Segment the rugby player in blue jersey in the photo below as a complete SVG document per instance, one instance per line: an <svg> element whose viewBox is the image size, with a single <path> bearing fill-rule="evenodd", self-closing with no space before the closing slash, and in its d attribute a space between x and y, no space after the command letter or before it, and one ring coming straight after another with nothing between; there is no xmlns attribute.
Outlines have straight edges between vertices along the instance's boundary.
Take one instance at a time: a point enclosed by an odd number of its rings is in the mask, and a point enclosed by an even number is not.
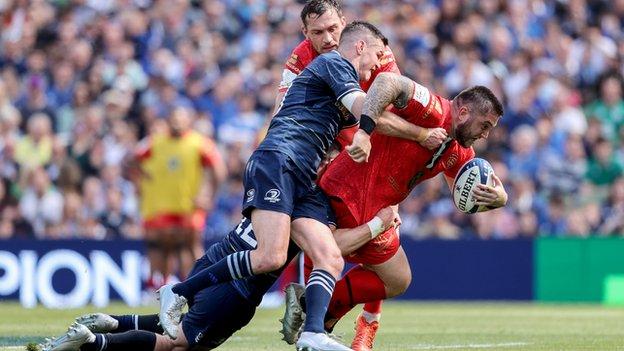
<svg viewBox="0 0 624 351"><path fill-rule="evenodd" d="M100 313L90 314L77 318L77 323L73 324L65 334L41 345L42 351L117 351L125 350L142 351L168 351L209 350L218 347L234 333L249 323L264 294L273 284L285 266L276 271L214 285L198 292L193 299L189 301L189 311L183 317L179 326L178 337L174 340L162 334L163 330L158 321L158 315L130 315L112 316ZM238 226L219 242L213 244L195 264L190 276L234 253L255 249L257 242L249 219L243 219ZM353 251L368 241L371 236L371 227L367 224L351 229L335 229L334 234L340 237L340 248L343 254ZM383 230L395 224L396 213L389 206L376 214L382 224ZM299 248L291 241L288 248L287 263L300 252ZM327 221L332 222L332 213L328 212Z"/></svg>
<svg viewBox="0 0 624 351"><path fill-rule="evenodd" d="M318 350L350 350L328 337L323 326L324 316L337 279L342 271L344 262L326 220L328 203L315 182L319 165L341 129L358 123L354 116L360 116L365 95L358 82L369 79L384 53L385 44L381 32L369 23L355 21L346 26L342 33L338 49L318 56L293 82L271 123L266 137L249 159L244 174L245 195L243 199L243 215L251 220L257 239L257 249L233 253L177 285L167 285L160 289L160 321L166 333L175 339L182 308L197 292L206 287L254 275L275 271L285 264L292 227L292 239L313 262L314 268L306 286L306 303L307 319L296 347Z"/></svg>

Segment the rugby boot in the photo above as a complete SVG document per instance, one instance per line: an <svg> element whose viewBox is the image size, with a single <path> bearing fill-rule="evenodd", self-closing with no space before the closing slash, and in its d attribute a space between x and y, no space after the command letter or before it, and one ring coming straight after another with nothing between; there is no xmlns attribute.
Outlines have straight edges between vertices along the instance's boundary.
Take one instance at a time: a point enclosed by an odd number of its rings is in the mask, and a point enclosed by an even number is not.
<svg viewBox="0 0 624 351"><path fill-rule="evenodd" d="M172 291L173 284L168 284L163 286L157 291L160 304L159 318L161 326L163 327L165 333L173 339L177 339L178 328L181 318L183 308L187 303L187 299L183 296L177 294Z"/></svg>
<svg viewBox="0 0 624 351"><path fill-rule="evenodd" d="M296 283L291 283L285 287L285 307L286 305L284 316L280 321L282 324L282 328L279 332L283 334L283 340L290 344L290 345L295 344L299 336L301 327L305 319L305 315L300 300L305 293L305 287Z"/></svg>
<svg viewBox="0 0 624 351"><path fill-rule="evenodd" d="M352 349L348 347L341 344L333 339L325 333L321 333L307 332L303 331L300 336L296 343L296 350L299 351L352 351Z"/></svg>
<svg viewBox="0 0 624 351"><path fill-rule="evenodd" d="M81 316L75 319L76 322L85 326L93 333L107 333L112 331L118 328L119 321L106 314L100 313L93 313Z"/></svg>
<svg viewBox="0 0 624 351"><path fill-rule="evenodd" d="M361 313L356 320L355 335L351 347L355 351L371 351L373 347L374 340L379 326L379 321L374 321L369 323Z"/></svg>
<svg viewBox="0 0 624 351"><path fill-rule="evenodd" d="M83 344L87 343L91 343L95 341L96 337L86 326L74 322L69 328L67 332L59 337L54 339L47 339L45 343L40 345L41 351L78 351Z"/></svg>

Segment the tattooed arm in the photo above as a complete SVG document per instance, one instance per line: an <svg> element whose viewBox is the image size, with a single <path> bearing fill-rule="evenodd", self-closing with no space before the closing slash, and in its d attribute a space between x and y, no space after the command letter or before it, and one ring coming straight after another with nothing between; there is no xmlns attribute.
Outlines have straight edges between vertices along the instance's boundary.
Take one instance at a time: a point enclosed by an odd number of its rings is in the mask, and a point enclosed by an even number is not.
<svg viewBox="0 0 624 351"><path fill-rule="evenodd" d="M392 136L415 140L430 149L439 146L446 136L446 132L441 129L429 129L416 126L400 119L396 116L384 110L391 104L400 109L405 108L414 93L415 83L409 78L389 72L379 73L375 79L364 100L360 122L360 130L354 135L353 144L346 148L353 160L357 162L367 161L370 153L370 135L379 122L380 132ZM384 118L380 117L384 114Z"/></svg>

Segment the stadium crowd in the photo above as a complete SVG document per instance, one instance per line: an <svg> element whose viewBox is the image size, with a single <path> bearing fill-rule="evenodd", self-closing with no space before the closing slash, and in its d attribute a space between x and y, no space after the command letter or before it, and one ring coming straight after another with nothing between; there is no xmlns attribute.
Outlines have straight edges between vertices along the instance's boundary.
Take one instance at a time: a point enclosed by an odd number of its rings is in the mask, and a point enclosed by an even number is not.
<svg viewBox="0 0 624 351"><path fill-rule="evenodd" d="M128 179L122 163L144 136L160 131L174 106L186 106L195 111L194 129L216 140L230 174L221 188L206 227L207 237L226 234L240 218L243 167L269 120L285 60L302 38L299 15L302 3L290 0L145 0L123 1L72 0L43 1L9 0L0 4L0 238L143 238L136 186ZM363 19L377 24L388 38L402 72L441 95L451 97L469 85L486 85L505 101L506 113L487 141L474 146L478 155L489 160L509 191L509 206L485 214L463 215L456 210L442 178L424 183L401 206L401 235L417 238L506 238L548 236L624 235L624 1L544 0L344 0L346 20Z"/></svg>

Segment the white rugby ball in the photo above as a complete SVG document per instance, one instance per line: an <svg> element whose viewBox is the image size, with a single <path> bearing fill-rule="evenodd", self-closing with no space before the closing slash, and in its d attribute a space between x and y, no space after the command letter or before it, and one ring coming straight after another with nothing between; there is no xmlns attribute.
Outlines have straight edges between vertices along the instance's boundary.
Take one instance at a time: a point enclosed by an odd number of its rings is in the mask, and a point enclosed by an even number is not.
<svg viewBox="0 0 624 351"><path fill-rule="evenodd" d="M454 180L453 187L453 198L455 205L461 212L468 213L475 213L481 209L482 205L480 206L475 205L475 200L473 197L472 190L479 184L493 185L492 175L493 171L492 167L488 161L480 158L475 158L468 161L461 167Z"/></svg>

